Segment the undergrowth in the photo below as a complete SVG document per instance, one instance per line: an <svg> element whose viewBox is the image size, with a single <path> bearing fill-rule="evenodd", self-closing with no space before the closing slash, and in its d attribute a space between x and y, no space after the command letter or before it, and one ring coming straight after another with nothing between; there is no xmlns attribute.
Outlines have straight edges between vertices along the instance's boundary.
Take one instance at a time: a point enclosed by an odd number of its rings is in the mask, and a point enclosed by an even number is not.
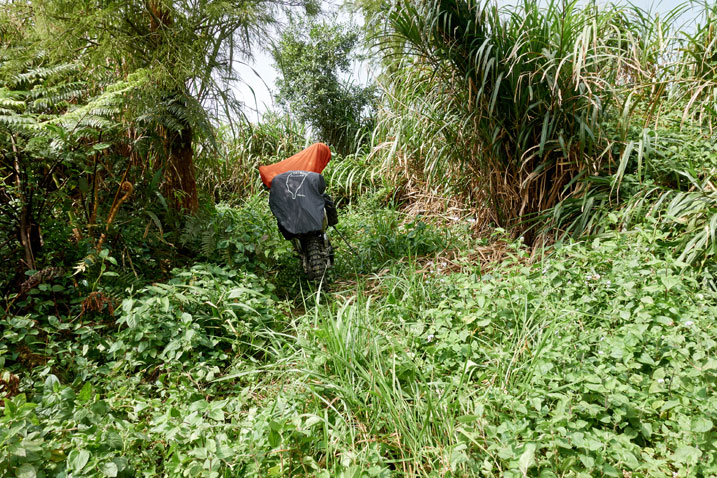
<svg viewBox="0 0 717 478"><path fill-rule="evenodd" d="M546 477L717 476L717 335L713 320L717 313L717 199L715 185L713 7L692 36L672 35L672 24L638 10L552 2L544 12L536 2L525 2L522 16L483 2L400 2L388 13L396 37L384 49L397 58L385 65L394 76L373 141L375 149L334 158L324 173L339 210L339 226L329 232L337 258L328 280L316 283L305 280L297 257L278 231L255 167L281 160L306 146L307 130L289 118L269 117L261 124L218 133L216 147L195 149L203 208L190 218L172 210L160 190L160 175L136 161L150 149L101 142L100 122L73 140L72 128L33 129L21 122L26 92L4 92L5 121L24 141L6 135L14 155L23 154L5 180L7 217L0 221L9 238L0 248L23 263L6 260L0 335L0 477L132 477L137 476L268 477ZM41 226L27 223L32 208L50 199ZM618 104L609 86L631 81L633 90ZM680 57L672 63L659 60L664 45ZM67 153L74 163L48 165ZM430 218L431 201L445 201Z"/></svg>
<svg viewBox="0 0 717 478"><path fill-rule="evenodd" d="M408 219L368 198L343 212L341 226L356 255L341 245L333 284L314 285L278 271L297 262L288 249L257 268L259 257L271 258L272 241L236 260L239 251L221 235L260 239L274 225L264 213L217 208L215 215L206 215L204 230L217 232L216 248L202 252L205 262L174 271L170 280L131 291L115 312L4 317L0 357L5 387L17 376L16 390L8 394L0 427L2 476L310 476L321 477L458 476L665 476L710 476L716 472L714 423L717 419L714 317L717 313L717 293L703 280L708 271L681 267L661 244L666 233L650 227L608 233L585 243L567 243L532 255L521 241L509 243L505 259L487 272L475 261L463 227L447 229ZM454 271L422 266L451 245L458 246L454 260L462 266ZM261 210L258 199L247 202L246 207Z"/></svg>

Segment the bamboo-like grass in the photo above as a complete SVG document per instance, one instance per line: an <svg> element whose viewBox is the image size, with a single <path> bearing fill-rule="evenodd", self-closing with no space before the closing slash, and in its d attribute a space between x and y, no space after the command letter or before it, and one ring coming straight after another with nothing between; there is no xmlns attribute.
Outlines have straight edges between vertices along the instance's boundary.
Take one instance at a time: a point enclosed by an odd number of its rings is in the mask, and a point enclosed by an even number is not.
<svg viewBox="0 0 717 478"><path fill-rule="evenodd" d="M548 2L543 9L536 1L524 1L514 8L506 9L487 1L436 1L425 2L398 2L389 17L394 40L403 44L405 54L398 58L397 78L392 89L395 103L415 112L425 121L443 124L413 139L433 144L423 162L424 170L431 176L448 162L465 177L462 182L485 199L493 222L504 226L511 225L517 218L546 209L571 193L577 186L571 181L578 175L596 173L610 154L601 125L617 101L612 87L627 70L617 66L625 64L619 10L614 8L582 7L576 2Z"/></svg>
<svg viewBox="0 0 717 478"><path fill-rule="evenodd" d="M620 197L625 174L634 174L640 182L654 157L654 130L667 113L681 111L683 122L698 122L712 132L716 107L715 6L704 4L704 20L692 29L682 21L693 2L687 2L660 16L631 5L586 5L577 1L523 1L512 7L488 0L394 1L383 42L388 68L385 78L386 102L380 115L376 137L386 139L378 146L384 153L384 167L400 176L464 194L468 201L484 210L483 222L523 230L535 224L529 218L545 221L565 232L583 233L598 225L598 209L612 208L630 196Z"/></svg>

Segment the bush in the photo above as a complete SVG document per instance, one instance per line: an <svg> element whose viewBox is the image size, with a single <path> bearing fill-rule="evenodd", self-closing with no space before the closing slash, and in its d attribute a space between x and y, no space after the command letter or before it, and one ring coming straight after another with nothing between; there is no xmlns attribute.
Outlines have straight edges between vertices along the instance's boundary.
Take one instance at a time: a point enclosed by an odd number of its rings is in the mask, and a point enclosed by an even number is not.
<svg viewBox="0 0 717 478"><path fill-rule="evenodd" d="M223 203L213 206L206 207L202 214L188 218L181 236L181 243L190 250L191 255L196 258L232 267L244 267L251 270L266 270L272 267L274 260L287 249L288 244L279 233L276 221L271 214L266 194L258 194L251 197L239 208Z"/></svg>
<svg viewBox="0 0 717 478"><path fill-rule="evenodd" d="M197 380L210 379L236 355L261 355L266 331L277 325L279 314L272 295L273 286L251 273L231 270L208 264L199 263L187 270L174 270L173 278L165 284L150 285L122 302L122 314L117 321L119 328L110 341L108 354L117 361L115 367L131 370L188 370Z"/></svg>

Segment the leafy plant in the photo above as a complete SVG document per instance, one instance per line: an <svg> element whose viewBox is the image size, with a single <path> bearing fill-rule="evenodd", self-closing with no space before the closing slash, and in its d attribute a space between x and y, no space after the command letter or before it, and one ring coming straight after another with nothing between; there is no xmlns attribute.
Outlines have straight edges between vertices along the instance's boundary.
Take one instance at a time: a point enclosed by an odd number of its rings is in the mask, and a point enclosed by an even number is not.
<svg viewBox="0 0 717 478"><path fill-rule="evenodd" d="M216 375L234 354L259 354L265 341L261 336L277 322L275 305L270 295L272 287L252 274L232 271L215 266L196 264L190 270L175 270L173 279L166 284L148 286L139 292L139 296L126 298L122 304L122 314L117 321L120 328L111 342L108 353L118 361L117 365L132 370L138 367L153 370L171 370L177 367L184 368L183 363L193 364L188 369L200 380Z"/></svg>
<svg viewBox="0 0 717 478"><path fill-rule="evenodd" d="M292 19L293 23L282 34L280 41L272 51L276 69L279 74L277 81L278 92L277 99L284 108L300 120L311 125L319 139L326 142L342 155L354 152L365 140L366 132L371 129L372 106L375 101L375 92L372 86L360 86L342 79L340 75L348 72L359 38L358 31L336 20L318 21L314 18L302 20Z"/></svg>
<svg viewBox="0 0 717 478"><path fill-rule="evenodd" d="M258 194L251 197L239 208L234 208L224 204L219 204L202 215L188 219L181 237L182 244L190 248L195 256L233 267L241 266L250 269L269 269L280 253L285 252L288 243L281 237L268 207L268 201L265 194Z"/></svg>
<svg viewBox="0 0 717 478"><path fill-rule="evenodd" d="M429 255L445 249L449 243L449 233L425 222L418 218L409 219L400 213L389 209L380 209L364 205L366 209L355 215L342 217L339 228L343 231L351 231L347 238L353 249L345 249L338 255L338 270L370 272L378 270L395 261L409 260L415 257Z"/></svg>

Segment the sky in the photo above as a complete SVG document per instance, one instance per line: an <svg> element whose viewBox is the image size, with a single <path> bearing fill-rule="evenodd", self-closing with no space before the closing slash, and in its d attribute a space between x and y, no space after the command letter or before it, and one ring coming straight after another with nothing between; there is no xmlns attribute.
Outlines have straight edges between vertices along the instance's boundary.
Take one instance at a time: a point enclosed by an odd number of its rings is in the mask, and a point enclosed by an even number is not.
<svg viewBox="0 0 717 478"><path fill-rule="evenodd" d="M257 52L253 60L244 64L238 65L237 69L242 80L235 87L236 94L245 104L245 111L250 121L256 122L264 112L275 108L273 97L275 90L276 72L273 67L273 61L268 50L264 49ZM655 12L667 12L685 1L681 0L632 0L631 3L644 9L650 9ZM371 75L368 64L355 64L350 75L353 81L359 84L365 84ZM341 20L352 21L360 24L363 20L356 16L352 17L337 8L341 1L324 1L324 10L332 12L338 10ZM518 0L498 0L500 5L508 5ZM607 2L598 0L598 4ZM269 42L264 46L269 48ZM620 3L628 3L624 1Z"/></svg>

